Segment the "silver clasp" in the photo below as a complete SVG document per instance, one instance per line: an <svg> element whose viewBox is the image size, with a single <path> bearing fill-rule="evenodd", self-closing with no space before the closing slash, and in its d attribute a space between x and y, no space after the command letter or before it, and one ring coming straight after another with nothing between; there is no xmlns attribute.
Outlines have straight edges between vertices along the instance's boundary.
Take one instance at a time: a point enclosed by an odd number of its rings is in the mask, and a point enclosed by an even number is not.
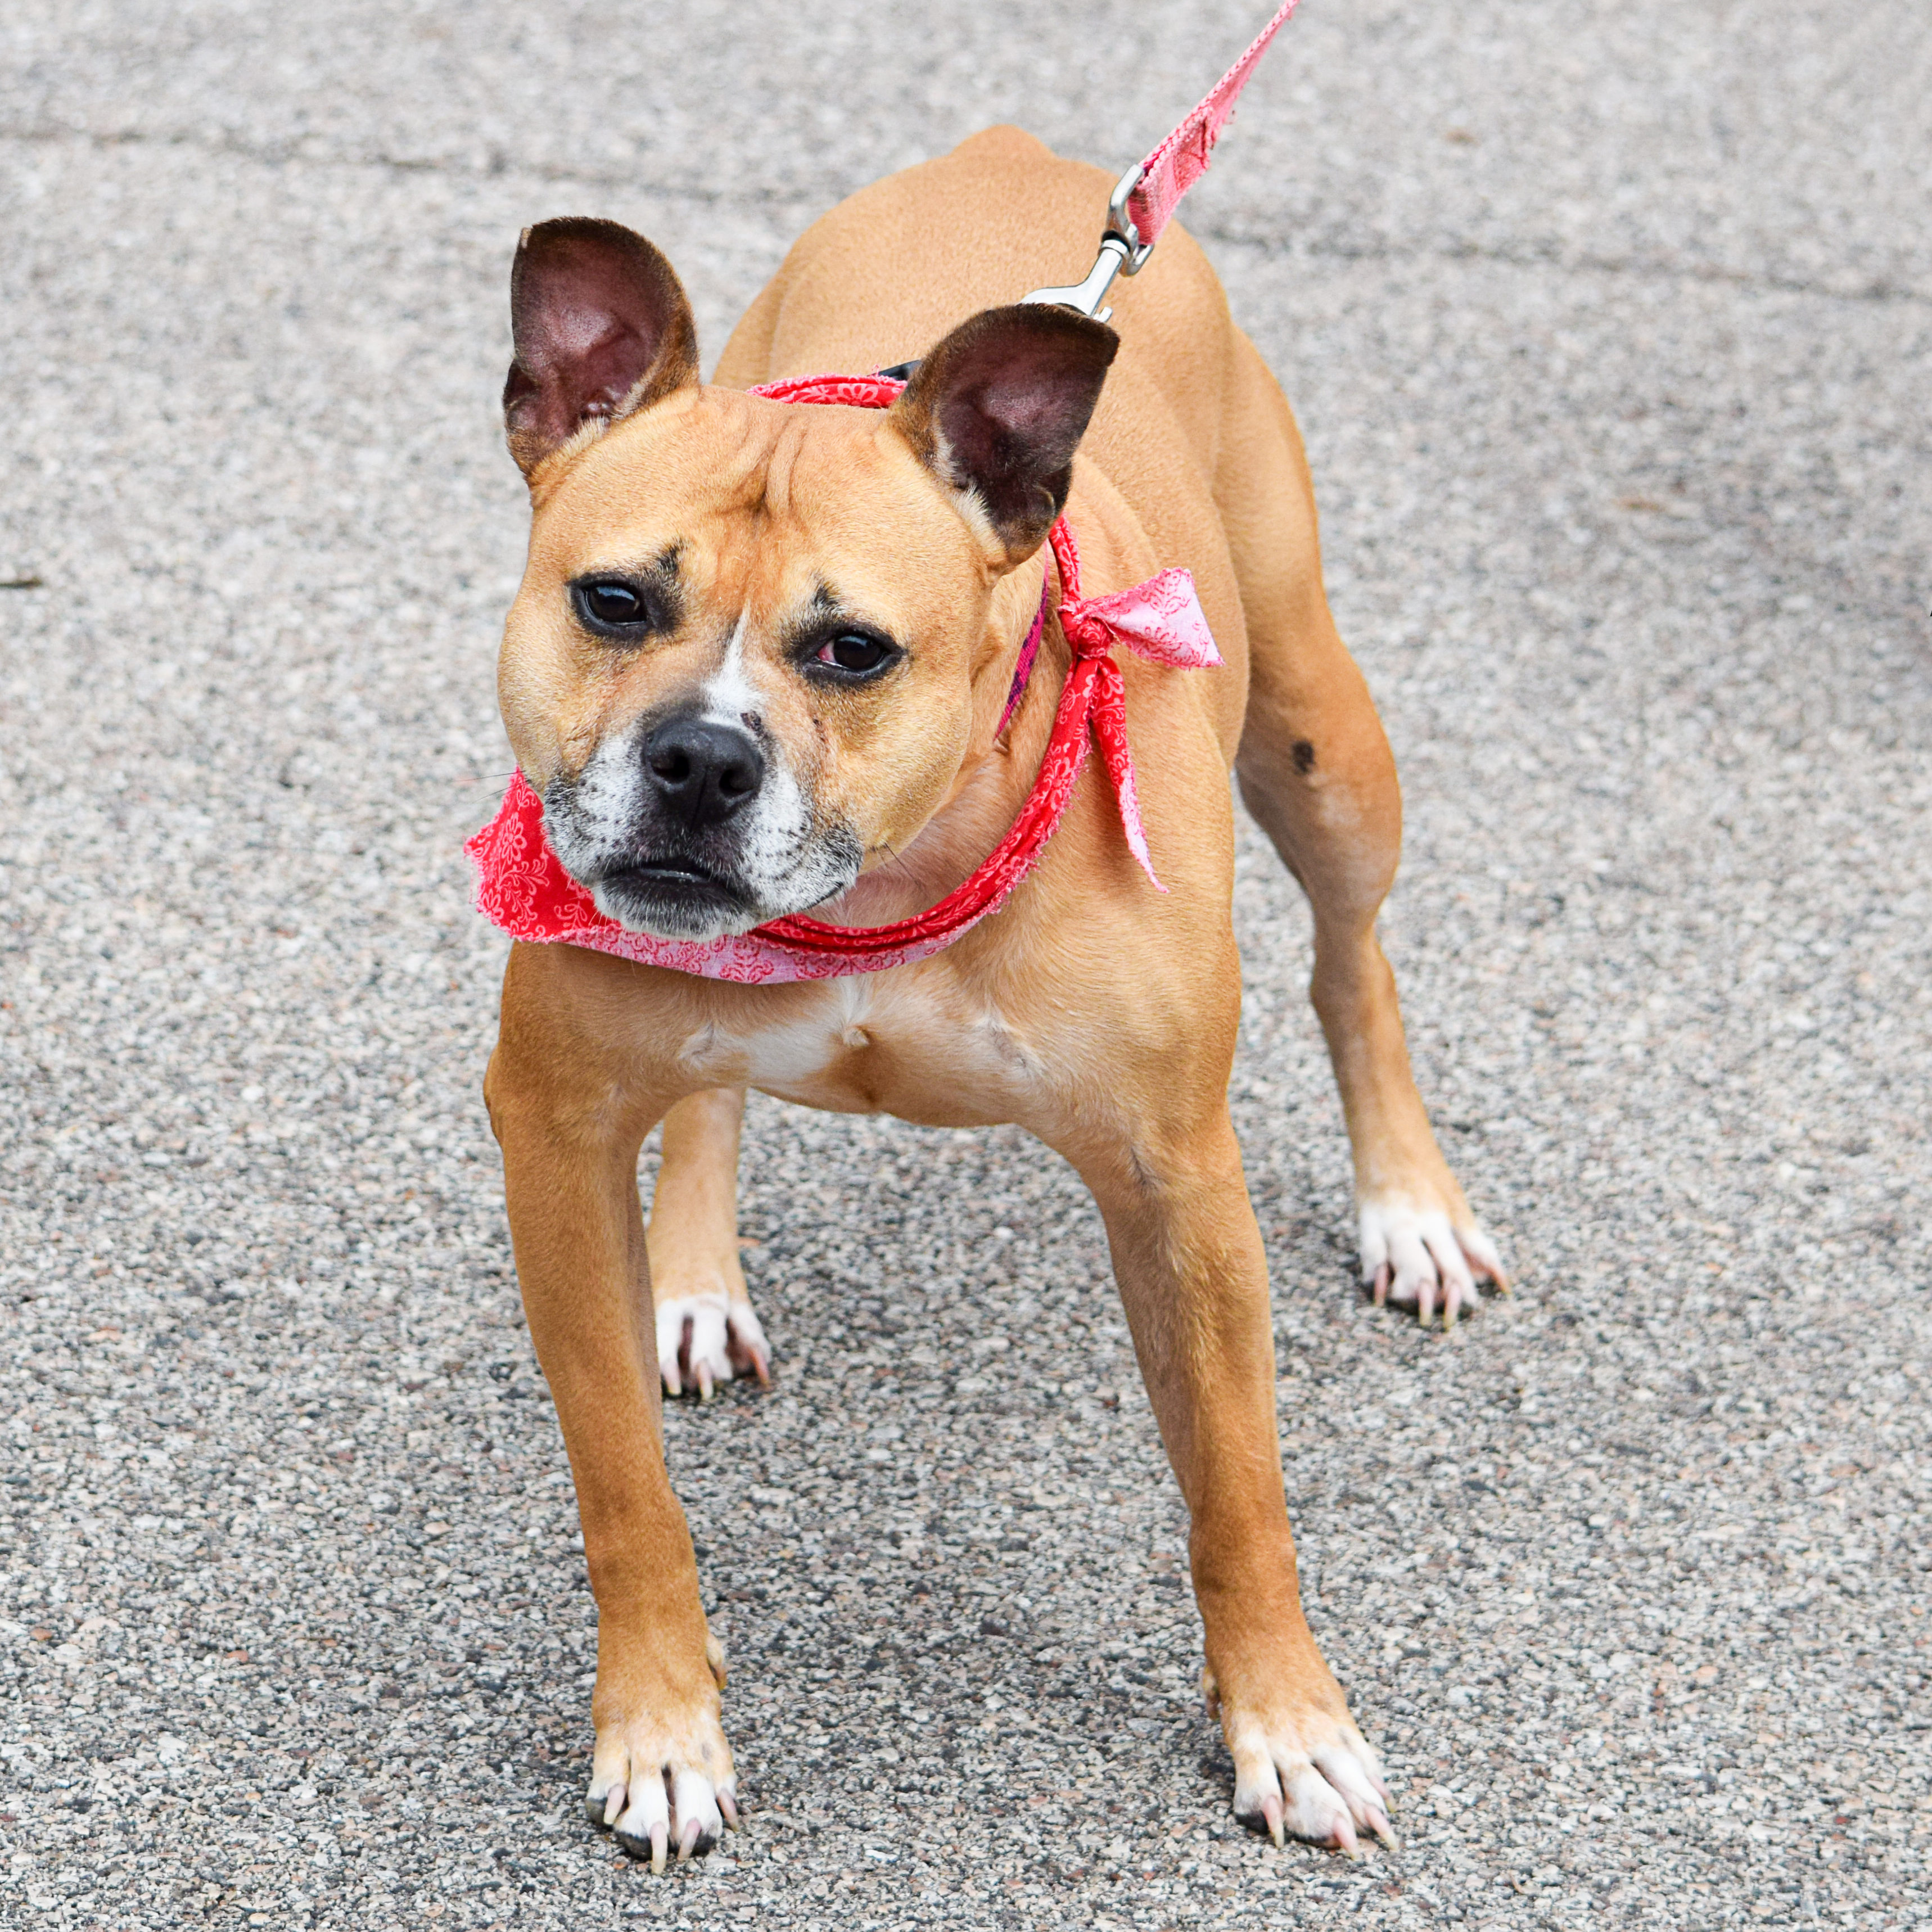
<svg viewBox="0 0 1932 1932"><path fill-rule="evenodd" d="M1066 306L1103 323L1109 320L1112 310L1100 306L1117 274L1133 275L1143 266L1152 251L1153 243L1142 243L1136 226L1127 212L1127 202L1142 178L1143 168L1138 163L1119 179L1110 199L1105 231L1094 264L1079 284L1039 289L1022 298L1022 304Z"/></svg>
<svg viewBox="0 0 1932 1932"><path fill-rule="evenodd" d="M1112 192L1108 205L1106 234L1123 239L1130 250L1120 272L1130 276L1138 273L1153 251L1154 242L1141 242L1137 226L1128 213L1128 202L1144 177L1144 165L1137 163L1122 176Z"/></svg>

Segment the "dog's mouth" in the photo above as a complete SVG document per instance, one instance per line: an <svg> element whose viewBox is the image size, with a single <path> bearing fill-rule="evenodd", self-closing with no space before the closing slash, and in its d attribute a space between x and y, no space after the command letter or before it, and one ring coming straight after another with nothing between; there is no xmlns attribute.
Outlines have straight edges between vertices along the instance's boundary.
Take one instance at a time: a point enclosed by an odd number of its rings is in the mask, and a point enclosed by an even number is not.
<svg viewBox="0 0 1932 1932"><path fill-rule="evenodd" d="M607 874L605 880L692 885L727 889L726 882L709 868L688 857L678 856L641 861Z"/></svg>
<svg viewBox="0 0 1932 1932"><path fill-rule="evenodd" d="M700 940L749 928L762 916L754 898L740 885L689 856L678 854L633 860L611 868L590 884L599 910L628 929L666 938Z"/></svg>

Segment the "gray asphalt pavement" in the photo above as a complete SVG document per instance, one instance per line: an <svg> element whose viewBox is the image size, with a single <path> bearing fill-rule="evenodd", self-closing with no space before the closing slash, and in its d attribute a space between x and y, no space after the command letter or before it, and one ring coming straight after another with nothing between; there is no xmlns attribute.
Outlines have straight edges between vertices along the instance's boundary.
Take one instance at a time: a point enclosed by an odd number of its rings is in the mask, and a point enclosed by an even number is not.
<svg viewBox="0 0 1932 1932"><path fill-rule="evenodd" d="M1135 1378L1095 1217L1070 1173L1013 1133L959 1136L753 1106L744 1166L749 1269L778 1384L679 1408L668 1425L731 1688L748 1829L702 1864L655 1882L583 1822L593 1629L555 1418L521 1323L479 1082L504 947L471 913L460 839L490 814L509 760L495 721L496 632L520 568L522 491L499 440L507 273L518 230L563 213L615 217L650 233L692 290L707 349L817 212L998 118L1124 166L1246 42L1263 8L1232 2L268 7L259 0L13 0L0 20L0 1923L9 1927L1903 1927L1928 1922L1928 1374L1932 1358L1932 55L1912 1L1311 0L1264 65L1189 214L1299 407L1325 513L1328 566L1401 758L1410 812L1406 871L1387 918L1425 1096L1522 1277L1448 1340L1361 1305L1350 1280L1347 1161L1335 1099L1302 988L1308 923L1274 859L1244 830L1238 914L1249 978L1237 1120L1275 1270L1282 1430L1310 1611L1396 1792L1400 1855L1277 1851L1227 1816L1231 1772L1196 1690L1182 1515Z"/></svg>

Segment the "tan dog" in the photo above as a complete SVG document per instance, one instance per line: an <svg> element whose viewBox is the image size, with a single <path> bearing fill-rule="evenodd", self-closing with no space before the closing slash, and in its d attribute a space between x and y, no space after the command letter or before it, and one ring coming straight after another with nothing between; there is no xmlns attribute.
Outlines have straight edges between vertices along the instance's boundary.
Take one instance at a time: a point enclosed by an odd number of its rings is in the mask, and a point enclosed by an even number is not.
<svg viewBox="0 0 1932 1932"><path fill-rule="evenodd" d="M878 974L754 988L688 976L558 944L514 948L488 1086L530 1329L566 1436L600 1622L591 1814L639 1855L701 1848L734 1812L734 1776L690 1538L662 1462L658 1390L766 1367L737 1261L733 1192L742 1090L943 1126L1020 1122L1077 1166L1101 1208L1142 1369L1192 1521L1190 1560L1205 1632L1205 1684L1234 1760L1236 1812L1340 1846L1388 1828L1377 1766L1303 1619L1278 1448L1268 1281L1226 1100L1239 1008L1228 773L1312 901L1314 984L1354 1148L1365 1275L1396 1299L1454 1311L1501 1269L1436 1148L1410 1075L1394 983L1373 928L1398 859L1400 795L1380 722L1324 605L1310 478L1292 415L1196 245L1178 229L1116 298L1118 332L1060 308L994 307L1085 265L1110 183L1005 129L857 194L810 230L732 336L712 386L700 385L691 312L673 272L648 243L607 223L551 222L526 236L515 270L508 430L535 508L528 569L508 623L500 678L505 723L560 858L614 917L661 936L707 937L797 911L869 926L920 912L970 872L1002 836L1035 778L1069 658L1055 628L1008 731L998 722L1043 582L1042 538L1065 502L1091 596L1178 564L1192 571L1226 668L1190 673L1124 664L1141 795L1163 896L1131 860L1101 772L1091 762L1040 867L1001 911L931 958ZM924 358L891 410L789 406L742 393L777 376L871 369ZM647 1232L635 1184L641 1142L664 1121L664 1165Z"/></svg>

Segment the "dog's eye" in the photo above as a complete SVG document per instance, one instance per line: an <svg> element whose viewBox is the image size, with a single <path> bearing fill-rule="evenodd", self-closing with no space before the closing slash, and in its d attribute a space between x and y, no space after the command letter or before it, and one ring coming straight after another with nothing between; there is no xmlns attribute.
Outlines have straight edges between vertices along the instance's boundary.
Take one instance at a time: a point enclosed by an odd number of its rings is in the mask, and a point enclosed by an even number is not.
<svg viewBox="0 0 1932 1932"><path fill-rule="evenodd" d="M655 614L645 594L632 585L616 579L593 579L573 585L572 592L579 614L590 629L602 631L633 630L652 623Z"/></svg>
<svg viewBox="0 0 1932 1932"><path fill-rule="evenodd" d="M592 614L604 622L616 624L635 621L643 613L643 602L635 592L621 584L597 584L586 587L585 602Z"/></svg>
<svg viewBox="0 0 1932 1932"><path fill-rule="evenodd" d="M825 641L813 654L812 662L854 675L862 675L878 670L894 654L890 646L876 638L856 632L839 634Z"/></svg>

